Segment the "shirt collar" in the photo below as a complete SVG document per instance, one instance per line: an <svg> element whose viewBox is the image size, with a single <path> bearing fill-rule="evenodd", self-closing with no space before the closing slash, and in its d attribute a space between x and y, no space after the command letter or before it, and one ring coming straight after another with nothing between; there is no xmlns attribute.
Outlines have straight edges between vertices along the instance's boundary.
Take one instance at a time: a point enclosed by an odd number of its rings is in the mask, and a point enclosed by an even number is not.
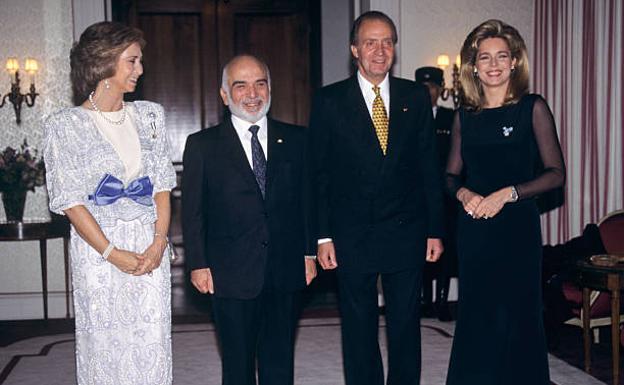
<svg viewBox="0 0 624 385"><path fill-rule="evenodd" d="M251 123L232 114L231 117L232 124L239 135L250 134L249 129L252 125L256 125L260 127L258 131L258 136L263 137L267 135L267 119L266 115L256 122L255 123Z"/></svg>
<svg viewBox="0 0 624 385"><path fill-rule="evenodd" d="M371 94L374 99L375 94L373 90L374 85L369 81L361 74L358 69L357 74L358 82L361 89L365 96L370 96ZM378 86L380 88L380 92L383 99L387 94L389 97L389 73L387 73L384 79Z"/></svg>

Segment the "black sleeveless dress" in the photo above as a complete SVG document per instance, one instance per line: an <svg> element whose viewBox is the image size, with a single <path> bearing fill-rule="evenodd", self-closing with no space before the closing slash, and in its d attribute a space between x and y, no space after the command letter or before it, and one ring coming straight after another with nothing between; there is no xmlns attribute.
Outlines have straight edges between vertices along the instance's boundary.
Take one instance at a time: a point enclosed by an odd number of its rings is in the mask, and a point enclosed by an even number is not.
<svg viewBox="0 0 624 385"><path fill-rule="evenodd" d="M542 245L539 213L534 196L562 184L565 173L552 115L545 101L537 95L526 95L516 104L473 112L462 110L456 115L447 174L448 187L453 196L460 187L464 187L485 197L502 188L512 185L516 186L521 199L514 203L507 203L497 215L488 219L474 219L461 209L458 216L459 302L458 315L447 381L448 385L477 385L550 384L545 333L542 321L541 270Z"/></svg>

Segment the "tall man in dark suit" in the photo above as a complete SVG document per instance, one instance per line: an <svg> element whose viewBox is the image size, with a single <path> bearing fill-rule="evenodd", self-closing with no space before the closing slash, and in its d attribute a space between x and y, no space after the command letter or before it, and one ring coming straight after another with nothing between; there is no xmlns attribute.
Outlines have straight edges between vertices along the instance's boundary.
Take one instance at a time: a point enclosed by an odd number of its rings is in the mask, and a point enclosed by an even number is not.
<svg viewBox="0 0 624 385"><path fill-rule="evenodd" d="M445 210L446 235L444 239L445 250L437 263L427 263L423 272L422 317L431 317L436 315L440 321L451 321L452 317L448 305L448 300L450 281L457 264L456 247L456 230L457 200L445 194L444 204ZM437 105L444 88L444 74L441 69L434 67L420 67L415 72L415 79L416 83L425 85L429 91L434 119L435 134L439 156L439 165L441 172L445 172L448 154L450 150L450 136L454 113L452 109ZM432 302L433 296L433 279L436 279L436 306L434 307Z"/></svg>
<svg viewBox="0 0 624 385"><path fill-rule="evenodd" d="M343 358L347 385L383 385L384 376L378 341L378 315L376 283L380 274L385 299L388 346L388 385L418 385L420 378L420 341L419 314L422 270L425 259L435 261L442 251L442 190L434 139L430 99L426 89L410 81L389 76L397 40L396 29L391 19L383 13L372 11L361 15L354 23L351 34L351 51L358 68L355 76L323 88L316 97L311 114L310 133L311 184L314 188L313 203L319 262L323 269L337 269L342 321Z"/></svg>
<svg viewBox="0 0 624 385"><path fill-rule="evenodd" d="M235 57L224 68L220 94L232 114L223 123L189 136L185 147L182 204L185 256L190 267L192 284L201 292L212 294L213 312L222 353L223 385L256 385L256 357L260 385L293 385L294 340L299 291L315 277L314 244L306 246L303 200L304 128L266 118L270 103L270 77L268 67L256 57L244 55Z"/></svg>

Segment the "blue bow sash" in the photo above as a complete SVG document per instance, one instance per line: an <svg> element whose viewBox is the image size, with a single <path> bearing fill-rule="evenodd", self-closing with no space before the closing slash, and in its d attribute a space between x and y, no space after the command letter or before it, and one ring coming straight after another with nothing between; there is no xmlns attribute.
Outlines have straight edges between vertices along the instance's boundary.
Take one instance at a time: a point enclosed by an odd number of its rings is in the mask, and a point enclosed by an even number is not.
<svg viewBox="0 0 624 385"><path fill-rule="evenodd" d="M121 198L128 198L142 205L149 206L153 206L152 194L153 190L153 186L148 176L141 177L130 182L126 188L124 188L123 182L110 174L105 174L96 189L93 195L89 195L87 199L94 201L95 205L100 206L109 205Z"/></svg>

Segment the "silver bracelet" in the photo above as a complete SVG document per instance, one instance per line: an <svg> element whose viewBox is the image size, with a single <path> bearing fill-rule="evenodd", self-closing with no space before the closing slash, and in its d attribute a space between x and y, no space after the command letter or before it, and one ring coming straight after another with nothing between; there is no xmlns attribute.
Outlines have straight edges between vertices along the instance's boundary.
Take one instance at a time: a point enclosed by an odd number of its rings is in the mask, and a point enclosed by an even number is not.
<svg viewBox="0 0 624 385"><path fill-rule="evenodd" d="M176 257L175 252L173 246L170 241L168 237L155 232L153 237L158 237L163 238L166 242L166 244L164 252L166 252L167 253L171 263L172 262L176 259Z"/></svg>
<svg viewBox="0 0 624 385"><path fill-rule="evenodd" d="M155 232L154 235L154 237L158 237L162 238L167 242L169 242L169 240L167 236L162 236L164 235Z"/></svg>
<svg viewBox="0 0 624 385"><path fill-rule="evenodd" d="M106 248L102 253L101 255L102 259L106 261L111 253L115 247L112 243L113 242L109 242L108 246Z"/></svg>

